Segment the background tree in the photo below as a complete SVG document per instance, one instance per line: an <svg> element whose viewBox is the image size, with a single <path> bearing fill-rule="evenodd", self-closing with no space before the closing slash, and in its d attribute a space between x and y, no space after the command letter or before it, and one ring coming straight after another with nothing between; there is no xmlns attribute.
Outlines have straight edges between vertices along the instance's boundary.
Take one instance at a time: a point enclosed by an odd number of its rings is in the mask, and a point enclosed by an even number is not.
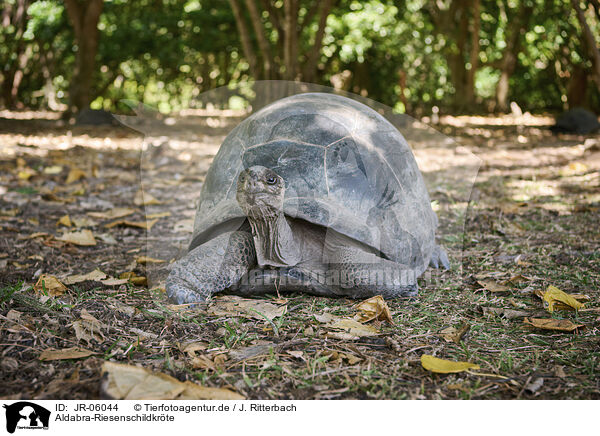
<svg viewBox="0 0 600 436"><path fill-rule="evenodd" d="M74 112L88 106L116 110L121 99L140 100L165 112L208 104L199 98L204 91L221 86L242 87L214 105L239 108L247 104L258 104L245 84L264 79L300 80L333 86L376 99L401 111L418 116L429 113L434 105L444 112L506 111L513 100L526 111L558 112L572 106L584 106L600 112L599 65L600 7L597 0L322 0L113 0L106 2L99 0L2 0L0 12L0 104L5 107L40 107Z"/></svg>
<svg viewBox="0 0 600 436"><path fill-rule="evenodd" d="M100 34L98 27L98 23L102 12L104 0L65 0L65 6L70 20L74 30L75 39L77 46L74 75L71 82L70 93L70 103L69 107L72 111L76 112L88 107L92 97L92 89L94 77L96 70L96 59Z"/></svg>

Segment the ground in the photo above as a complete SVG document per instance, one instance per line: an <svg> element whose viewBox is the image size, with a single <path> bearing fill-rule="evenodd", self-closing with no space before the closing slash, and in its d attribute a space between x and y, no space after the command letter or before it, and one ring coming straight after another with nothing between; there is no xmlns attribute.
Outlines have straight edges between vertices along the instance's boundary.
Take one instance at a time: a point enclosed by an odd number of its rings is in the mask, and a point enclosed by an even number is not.
<svg viewBox="0 0 600 436"><path fill-rule="evenodd" d="M172 306L161 289L168 263L183 253L191 234L195 204L204 176L226 132L241 119L242 113L198 112L182 117L130 123L147 134L145 147L141 133L125 127L79 127L66 124L55 114L35 112L0 112L0 396L6 399L93 399L116 395L103 382L102 366L107 361L138 366L174 377L169 382L190 381L197 386L220 388L251 399L600 399L600 264L598 214L600 207L600 136L552 136L548 130L549 117L444 117L433 127L456 141L449 156L447 146L416 137L413 145L440 219L440 239L452 259L452 271L430 271L422 278L419 298L386 301L393 321L368 321L369 334L332 328L331 315L348 318L356 313L356 301L299 295L274 295L249 303L226 297L196 308ZM424 369L421 363L422 354L477 364L479 369L442 375ZM549 310L540 296L552 285L585 303L578 311ZM572 321L571 331L547 330L529 325L535 318ZM469 176L474 170L471 152L482 161L472 190ZM93 240L87 245L72 235L87 229ZM75 276L101 270L93 280ZM53 281L52 276L65 283L64 289Z"/></svg>

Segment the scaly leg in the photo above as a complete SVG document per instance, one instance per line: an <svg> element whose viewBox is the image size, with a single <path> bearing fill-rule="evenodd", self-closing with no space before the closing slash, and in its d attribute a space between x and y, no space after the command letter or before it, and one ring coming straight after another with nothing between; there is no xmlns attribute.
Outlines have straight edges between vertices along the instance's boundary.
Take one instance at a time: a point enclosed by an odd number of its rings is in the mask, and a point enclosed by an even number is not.
<svg viewBox="0 0 600 436"><path fill-rule="evenodd" d="M186 256L174 263L166 283L166 291L169 298L178 304L202 302L214 294L229 288L235 289L241 279L250 269L256 265L256 256L251 233L240 231L224 233L193 249Z"/></svg>

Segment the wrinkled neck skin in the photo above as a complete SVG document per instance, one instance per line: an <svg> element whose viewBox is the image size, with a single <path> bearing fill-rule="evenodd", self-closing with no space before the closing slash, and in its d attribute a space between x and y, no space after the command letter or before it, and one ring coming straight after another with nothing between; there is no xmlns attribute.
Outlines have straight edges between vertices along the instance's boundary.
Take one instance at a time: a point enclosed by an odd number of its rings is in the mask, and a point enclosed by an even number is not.
<svg viewBox="0 0 600 436"><path fill-rule="evenodd" d="M286 267L295 266L301 259L301 252L299 244L296 240L290 225L282 211L271 211L266 213L252 213L248 214L248 220L252 229L253 238L257 256L257 262L260 267L270 266L275 267Z"/></svg>

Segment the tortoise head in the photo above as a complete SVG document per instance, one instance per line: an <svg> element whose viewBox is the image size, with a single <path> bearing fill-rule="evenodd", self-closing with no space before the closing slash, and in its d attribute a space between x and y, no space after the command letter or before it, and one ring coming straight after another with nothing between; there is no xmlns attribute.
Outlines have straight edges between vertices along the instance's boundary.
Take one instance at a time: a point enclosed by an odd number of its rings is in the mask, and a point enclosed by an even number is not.
<svg viewBox="0 0 600 436"><path fill-rule="evenodd" d="M255 218L274 216L278 215L283 209L283 203L285 191L285 184L283 179L274 171L262 166L252 166L242 171L238 177L236 198L241 208L248 217Z"/></svg>

